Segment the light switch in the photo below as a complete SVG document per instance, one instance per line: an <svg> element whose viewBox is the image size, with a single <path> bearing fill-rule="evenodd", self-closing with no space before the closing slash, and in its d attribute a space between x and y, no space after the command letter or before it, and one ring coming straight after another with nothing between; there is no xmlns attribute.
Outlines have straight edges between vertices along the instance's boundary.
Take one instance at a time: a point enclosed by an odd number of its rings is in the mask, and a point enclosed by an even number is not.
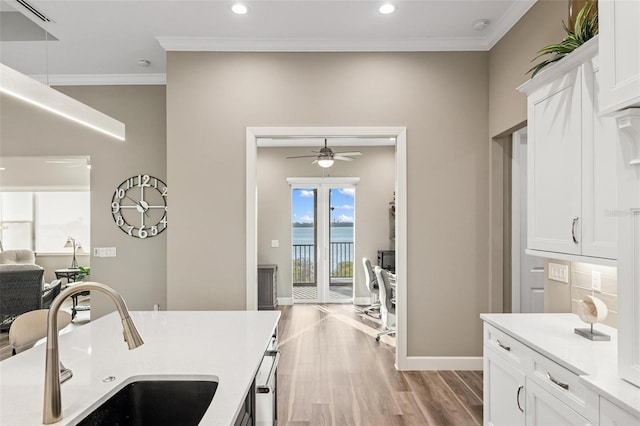
<svg viewBox="0 0 640 426"><path fill-rule="evenodd" d="M548 265L548 278L551 280L567 283L569 278L568 265L563 265L549 262Z"/></svg>
<svg viewBox="0 0 640 426"><path fill-rule="evenodd" d="M93 249L93 253L94 257L116 257L116 247L96 247Z"/></svg>
<svg viewBox="0 0 640 426"><path fill-rule="evenodd" d="M271 247L274 248L278 248L279 246L279 240L271 240Z"/></svg>

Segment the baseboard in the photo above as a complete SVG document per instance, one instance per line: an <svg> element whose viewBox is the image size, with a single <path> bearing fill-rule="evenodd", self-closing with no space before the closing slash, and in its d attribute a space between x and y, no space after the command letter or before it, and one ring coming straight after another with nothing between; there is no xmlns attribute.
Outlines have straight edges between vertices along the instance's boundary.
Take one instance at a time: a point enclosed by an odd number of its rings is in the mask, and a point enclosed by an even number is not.
<svg viewBox="0 0 640 426"><path fill-rule="evenodd" d="M366 297L355 297L353 303L356 305L370 305L371 303L371 298L368 296L364 296Z"/></svg>
<svg viewBox="0 0 640 426"><path fill-rule="evenodd" d="M472 370L479 371L483 370L483 357L420 357L410 356L406 358L406 370L413 371L446 370Z"/></svg>
<svg viewBox="0 0 640 426"><path fill-rule="evenodd" d="M293 305L293 298L291 297L278 297L277 300L278 305Z"/></svg>

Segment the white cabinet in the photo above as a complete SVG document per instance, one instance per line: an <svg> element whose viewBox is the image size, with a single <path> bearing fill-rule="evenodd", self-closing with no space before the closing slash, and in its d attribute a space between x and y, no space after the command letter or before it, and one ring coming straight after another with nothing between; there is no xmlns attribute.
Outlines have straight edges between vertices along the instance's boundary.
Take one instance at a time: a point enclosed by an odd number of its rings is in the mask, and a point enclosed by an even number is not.
<svg viewBox="0 0 640 426"><path fill-rule="evenodd" d="M602 63L602 112L608 113L634 106L640 107L640 0L600 0L598 4L599 10L599 23L600 33L599 40Z"/></svg>
<svg viewBox="0 0 640 426"><path fill-rule="evenodd" d="M594 39L520 88L528 97L528 127L529 131L528 150L528 248L530 253L552 258L562 255L586 257L585 262L597 259L616 259L617 233L615 211L617 203L616 190L616 172L615 119L599 117L599 80L600 76L597 53L597 39Z"/></svg>
<svg viewBox="0 0 640 426"><path fill-rule="evenodd" d="M490 426L516 426L525 424L524 406L525 402L525 375L508 361L486 345L484 351L484 388L483 392L484 398L484 424Z"/></svg>
<svg viewBox="0 0 640 426"><path fill-rule="evenodd" d="M640 418L635 417L631 414L612 403L604 398L600 398L600 426L635 426L640 425Z"/></svg>
<svg viewBox="0 0 640 426"><path fill-rule="evenodd" d="M619 316L618 363L620 376L640 388L640 254L640 196L640 109L627 109L617 115L620 141L619 149L621 153L618 171L618 210L619 222L618 243L619 247L618 270L618 286Z"/></svg>
<svg viewBox="0 0 640 426"><path fill-rule="evenodd" d="M527 406L526 413L526 424L533 426L591 425L592 423L549 393L535 382L527 378L527 384L526 402Z"/></svg>

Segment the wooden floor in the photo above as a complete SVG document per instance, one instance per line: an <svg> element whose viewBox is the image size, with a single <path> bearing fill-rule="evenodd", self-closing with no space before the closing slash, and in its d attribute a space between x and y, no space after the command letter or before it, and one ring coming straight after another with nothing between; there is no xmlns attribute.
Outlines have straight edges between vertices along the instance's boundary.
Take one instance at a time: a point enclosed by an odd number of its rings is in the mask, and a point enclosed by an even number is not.
<svg viewBox="0 0 640 426"><path fill-rule="evenodd" d="M453 425L482 425L482 372L475 371L399 372L394 368L395 350L395 338L384 337L379 344L374 339L380 323L360 313L360 308L350 305L294 305L280 308L282 315L279 327L281 357L278 375L278 418L281 425Z"/></svg>

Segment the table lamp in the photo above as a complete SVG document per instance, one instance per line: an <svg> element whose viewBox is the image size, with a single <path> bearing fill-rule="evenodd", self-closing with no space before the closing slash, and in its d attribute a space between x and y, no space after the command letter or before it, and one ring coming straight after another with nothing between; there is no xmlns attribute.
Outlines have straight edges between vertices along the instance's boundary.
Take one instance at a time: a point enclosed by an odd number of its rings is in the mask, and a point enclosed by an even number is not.
<svg viewBox="0 0 640 426"><path fill-rule="evenodd" d="M76 257L76 252L81 252L82 250L81 244L71 237L69 237L64 245L65 248L68 248L72 247L73 249L73 258L72 260L71 269L77 269L78 265Z"/></svg>

